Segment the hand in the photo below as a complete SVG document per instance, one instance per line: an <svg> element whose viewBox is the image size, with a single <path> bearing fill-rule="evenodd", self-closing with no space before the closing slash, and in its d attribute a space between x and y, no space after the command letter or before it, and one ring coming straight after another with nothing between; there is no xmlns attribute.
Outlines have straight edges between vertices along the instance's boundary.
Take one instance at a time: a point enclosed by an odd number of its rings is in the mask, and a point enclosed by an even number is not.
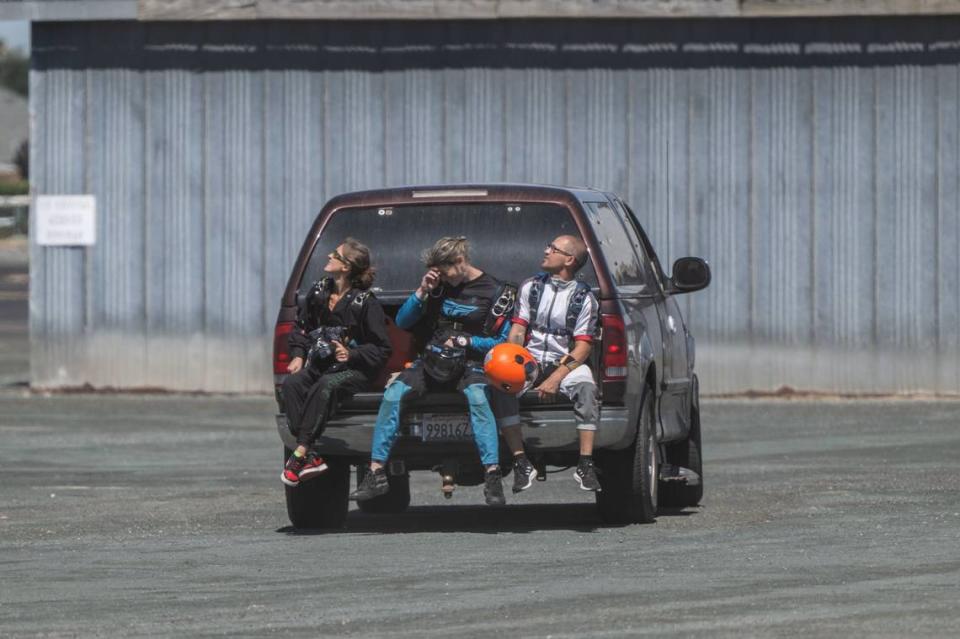
<svg viewBox="0 0 960 639"><path fill-rule="evenodd" d="M538 386L534 389L542 400L551 400L555 397L559 390L560 380L553 375L551 375Z"/></svg>
<svg viewBox="0 0 960 639"><path fill-rule="evenodd" d="M332 341L333 346L335 347L335 351L334 356L336 361L341 363L347 361L349 357L349 350L341 342L337 341Z"/></svg>
<svg viewBox="0 0 960 639"><path fill-rule="evenodd" d="M300 356L293 358L286 368L289 373L296 373L300 371L303 367L304 359Z"/></svg>
<svg viewBox="0 0 960 639"><path fill-rule="evenodd" d="M443 343L444 347L450 348L455 346L455 343L453 337L450 337Z"/></svg>
<svg viewBox="0 0 960 639"><path fill-rule="evenodd" d="M417 292L419 296L425 297L436 288L440 283L440 274L439 270L431 267L423 277Z"/></svg>

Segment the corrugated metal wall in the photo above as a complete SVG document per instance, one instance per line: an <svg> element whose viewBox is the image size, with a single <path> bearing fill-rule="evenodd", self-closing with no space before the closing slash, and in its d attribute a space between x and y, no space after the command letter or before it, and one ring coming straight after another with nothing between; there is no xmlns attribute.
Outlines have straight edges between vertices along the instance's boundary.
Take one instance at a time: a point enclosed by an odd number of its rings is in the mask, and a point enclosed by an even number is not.
<svg viewBox="0 0 960 639"><path fill-rule="evenodd" d="M98 244L88 249L32 248L31 379L36 387L81 385L263 392L271 387L270 341L280 294L306 230L326 199L343 191L417 183L480 181L525 181L597 186L622 193L644 223L667 269L676 257L691 254L708 258L715 277L709 290L682 298L684 313L698 344L698 365L705 393L790 387L845 392L960 391L960 236L957 180L960 169L960 64L909 57L910 64L813 65L677 64L670 68L517 68L513 66L396 69L162 68L55 63L57 51L51 47L31 77L33 186L39 194L93 193L98 203ZM44 28L35 25L34 39L44 56Z"/></svg>

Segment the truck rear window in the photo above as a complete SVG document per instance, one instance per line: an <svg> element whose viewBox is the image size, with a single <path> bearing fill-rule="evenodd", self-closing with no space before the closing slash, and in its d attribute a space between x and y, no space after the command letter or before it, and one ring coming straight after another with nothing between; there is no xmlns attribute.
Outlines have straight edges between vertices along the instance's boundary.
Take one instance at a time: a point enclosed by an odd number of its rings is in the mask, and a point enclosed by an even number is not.
<svg viewBox="0 0 960 639"><path fill-rule="evenodd" d="M377 272L374 290L386 296L407 293L418 285L425 270L419 255L442 236L466 236L471 244L471 263L499 279L517 284L537 273L545 246L557 236L566 234L580 236L571 213L564 207L552 204L532 203L509 204L501 203L470 203L466 204L434 204L344 209L334 214L325 227L308 264L301 286L320 278L329 253L347 237L352 237L370 247ZM595 288L596 274L589 260L577 276Z"/></svg>

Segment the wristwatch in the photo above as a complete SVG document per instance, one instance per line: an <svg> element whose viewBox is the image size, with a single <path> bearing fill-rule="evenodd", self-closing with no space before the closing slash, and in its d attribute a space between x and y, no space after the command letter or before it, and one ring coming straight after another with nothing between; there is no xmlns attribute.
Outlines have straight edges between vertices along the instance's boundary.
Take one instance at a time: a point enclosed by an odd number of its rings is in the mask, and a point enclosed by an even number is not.
<svg viewBox="0 0 960 639"><path fill-rule="evenodd" d="M461 335L459 335L454 338L454 343L461 348L465 348L469 345L470 341L468 337Z"/></svg>
<svg viewBox="0 0 960 639"><path fill-rule="evenodd" d="M568 354L561 358L560 363L561 365L565 366L568 370L572 371L581 365L581 362L577 361L575 358Z"/></svg>

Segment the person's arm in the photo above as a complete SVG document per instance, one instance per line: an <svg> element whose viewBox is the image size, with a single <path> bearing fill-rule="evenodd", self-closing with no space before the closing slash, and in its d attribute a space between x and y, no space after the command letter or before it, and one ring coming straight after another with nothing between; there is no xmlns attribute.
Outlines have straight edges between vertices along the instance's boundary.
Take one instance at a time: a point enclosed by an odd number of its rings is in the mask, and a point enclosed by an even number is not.
<svg viewBox="0 0 960 639"><path fill-rule="evenodd" d="M288 336L288 353L292 362L299 358L301 366L311 345L311 341L308 333L316 327L312 326L305 310L298 308L295 326ZM296 372L294 369L289 372Z"/></svg>
<svg viewBox="0 0 960 639"><path fill-rule="evenodd" d="M392 347L386 327L386 319L381 304L376 298L370 297L365 302L361 311L358 328L359 335L358 344L355 348L349 349L348 364L352 367L372 370L383 366L389 358L392 352Z"/></svg>
<svg viewBox="0 0 960 639"><path fill-rule="evenodd" d="M395 322L399 328L409 331L422 317L426 309L428 296L440 284L439 273L436 269L429 269L423 277L419 286L404 303L398 311Z"/></svg>
<svg viewBox="0 0 960 639"><path fill-rule="evenodd" d="M412 293L407 299L398 311L395 320L397 326L402 329L407 330L411 329L420 319L423 316L426 305L426 301L419 298L416 293Z"/></svg>
<svg viewBox="0 0 960 639"><path fill-rule="evenodd" d="M527 281L519 288L516 304L514 308L514 315L511 321L511 327L506 341L523 346L526 342L526 334L528 329L530 314L528 299L531 282Z"/></svg>
<svg viewBox="0 0 960 639"><path fill-rule="evenodd" d="M525 344L526 334L527 330L526 326L516 323L512 323L511 326L507 341L521 346Z"/></svg>
<svg viewBox="0 0 960 639"><path fill-rule="evenodd" d="M576 341L572 351L565 357L563 361L550 376L534 389L542 395L553 395L558 392L560 384L566 376L570 374L573 370L583 364L589 358L593 343L589 341Z"/></svg>
<svg viewBox="0 0 960 639"><path fill-rule="evenodd" d="M470 336L470 348L483 355L487 353L492 348L498 344L506 341L510 333L512 324L505 321L498 334L494 336Z"/></svg>

